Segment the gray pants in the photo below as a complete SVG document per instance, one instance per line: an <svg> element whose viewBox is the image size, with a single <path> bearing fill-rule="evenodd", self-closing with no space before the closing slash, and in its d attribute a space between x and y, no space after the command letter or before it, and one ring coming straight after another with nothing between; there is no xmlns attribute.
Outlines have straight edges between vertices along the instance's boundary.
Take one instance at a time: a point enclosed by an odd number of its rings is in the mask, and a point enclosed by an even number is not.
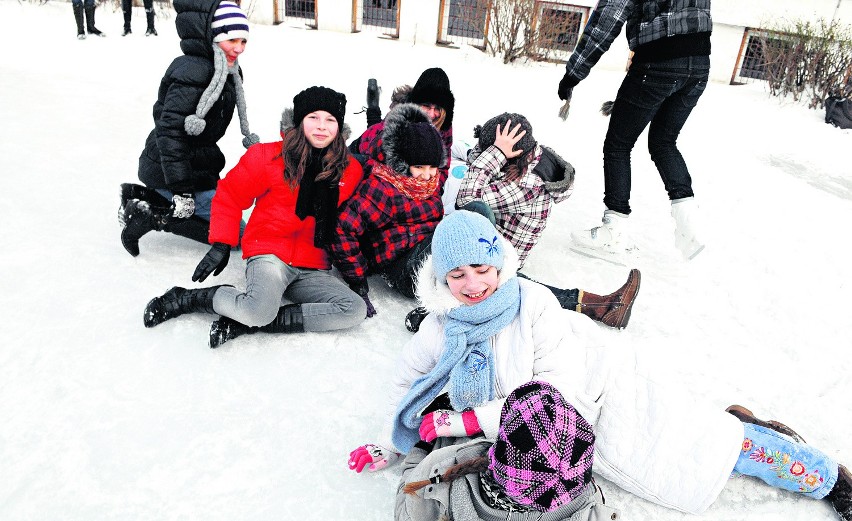
<svg viewBox="0 0 852 521"><path fill-rule="evenodd" d="M233 287L225 286L216 291L213 301L213 307L216 312L249 326L264 326L273 321L282 305L294 303L302 304L305 331L322 332L352 327L363 321L366 316L366 305L363 299L340 280L326 270L297 268L286 264L274 255L259 255L248 259L246 267L246 291L242 292Z"/></svg>

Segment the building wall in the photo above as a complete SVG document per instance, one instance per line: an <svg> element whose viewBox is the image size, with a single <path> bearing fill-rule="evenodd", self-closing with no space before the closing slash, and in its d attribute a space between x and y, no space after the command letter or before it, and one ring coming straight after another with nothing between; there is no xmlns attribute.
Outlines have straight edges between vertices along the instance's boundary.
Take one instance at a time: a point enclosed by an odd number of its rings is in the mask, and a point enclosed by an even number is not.
<svg viewBox="0 0 852 521"><path fill-rule="evenodd" d="M714 26L712 37L711 81L730 82L736 66L744 33L747 28L769 27L782 18L790 20L809 19L815 21L821 18L828 20L835 19L852 24L852 0L713 0L712 11ZM407 43L433 45L438 41L440 0L398 0L400 7L399 39ZM353 0L317 0L318 29L341 32L352 32ZM596 67L611 70L625 70L630 53L623 31L600 61ZM246 9L252 22L257 23L272 24L275 18L272 0L251 0ZM561 0L565 3L593 8L598 0Z"/></svg>

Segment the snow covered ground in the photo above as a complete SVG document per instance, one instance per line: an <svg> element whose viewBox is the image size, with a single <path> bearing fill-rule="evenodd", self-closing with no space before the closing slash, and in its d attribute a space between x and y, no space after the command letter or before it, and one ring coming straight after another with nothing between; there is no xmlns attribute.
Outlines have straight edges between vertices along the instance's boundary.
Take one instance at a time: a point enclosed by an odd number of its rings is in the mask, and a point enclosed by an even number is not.
<svg viewBox="0 0 852 521"><path fill-rule="evenodd" d="M97 26L109 36L77 41L70 3L55 1L43 5L0 0L6 47L0 67L0 218L6 245L0 253L0 283L4 296L0 323L0 519L229 519L391 519L397 472L355 475L345 465L350 449L373 440L386 380L400 346L409 338L402 319L412 304L372 280L378 316L342 333L243 337L214 351L206 347L210 316L187 316L148 330L141 325L144 303L174 285L197 286L189 280L206 247L156 232L141 240L142 255L134 259L121 248L116 214L119 183L136 180L136 160L152 124L151 109L160 76L179 51L172 18L158 19L159 37L145 38L143 10L134 13L134 35L120 38L121 13L100 7ZM852 321L849 311L852 204L852 133L823 124L822 113L768 98L762 87L710 84L680 141L706 221L708 248L691 263L682 262L674 249L668 201L641 139L635 152L631 224L642 255L634 261L644 280L628 329L602 332L615 349L635 351L679 387L722 408L739 401L762 415L780 419L835 458L852 464L852 379ZM552 64L505 65L474 50L412 46L366 34L350 35L255 25L242 60L251 127L265 142L277 139L279 113L299 90L319 83L348 94L347 123L358 133L366 126L362 106L367 77L379 79L386 108L393 86L414 82L424 68L440 65L448 72L457 101L455 134L468 137L473 126L503 111L523 112L533 124L535 137L558 151L578 169L575 195L557 207L547 231L528 261L528 274L551 283L605 293L621 286L628 269L569 252L568 231L598 223L602 209L601 147L608 120L596 112L601 102L613 97L623 73L598 69L574 91L574 105L567 123L558 120L556 88L563 66ZM830 506L765 487L751 479L735 478L700 520L834 520ZM633 520L698 519L656 506L604 483L607 499ZM243 152L236 120L221 143L231 167ZM236 254L216 283L243 284L243 262Z"/></svg>

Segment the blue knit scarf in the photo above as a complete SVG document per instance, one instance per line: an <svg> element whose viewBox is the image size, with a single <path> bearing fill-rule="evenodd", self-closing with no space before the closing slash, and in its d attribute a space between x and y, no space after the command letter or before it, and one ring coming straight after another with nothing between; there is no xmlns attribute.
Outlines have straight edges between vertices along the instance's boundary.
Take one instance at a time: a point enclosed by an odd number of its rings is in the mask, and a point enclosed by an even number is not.
<svg viewBox="0 0 852 521"><path fill-rule="evenodd" d="M422 419L418 414L433 401L448 382L450 402L454 410L460 412L480 405L493 398L495 372L494 359L490 338L507 326L518 314L520 306L520 292L517 277L513 277L503 283L494 294L478 304L453 308L448 314L448 319L445 325L445 349L439 361L431 371L415 380L397 408L393 429L392 440L397 449L407 454L419 438L419 427Z"/></svg>

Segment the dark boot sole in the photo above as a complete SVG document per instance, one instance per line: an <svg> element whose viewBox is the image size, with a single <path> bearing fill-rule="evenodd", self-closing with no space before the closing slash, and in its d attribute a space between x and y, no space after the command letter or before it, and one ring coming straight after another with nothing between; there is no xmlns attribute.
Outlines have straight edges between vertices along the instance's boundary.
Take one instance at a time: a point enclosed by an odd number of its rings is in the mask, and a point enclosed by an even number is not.
<svg viewBox="0 0 852 521"><path fill-rule="evenodd" d="M726 408L726 412L731 414L744 423L749 423L773 430L787 436L800 443L806 443L806 441L792 429L780 422L773 420L762 420L758 418L748 409L743 406L737 405L733 405Z"/></svg>

